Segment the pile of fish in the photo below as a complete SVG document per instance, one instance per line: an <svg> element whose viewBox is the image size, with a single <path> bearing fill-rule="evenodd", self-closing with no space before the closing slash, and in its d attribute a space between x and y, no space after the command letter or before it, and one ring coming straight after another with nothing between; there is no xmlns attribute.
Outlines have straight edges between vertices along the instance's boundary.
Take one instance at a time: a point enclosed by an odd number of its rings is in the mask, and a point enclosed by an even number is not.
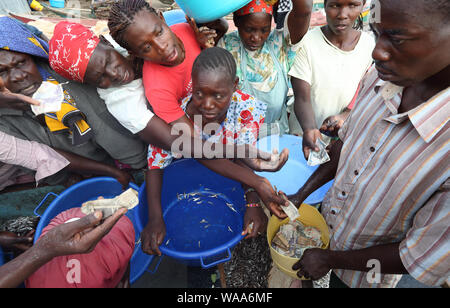
<svg viewBox="0 0 450 308"><path fill-rule="evenodd" d="M12 232L18 235L19 236L24 236L30 232L36 229L40 218L39 217L31 216L21 216L23 217L19 217L12 219L8 220L2 224L0 226L0 231L5 231Z"/></svg>
<svg viewBox="0 0 450 308"><path fill-rule="evenodd" d="M309 248L320 248L323 244L320 231L314 227L308 226L304 226L300 221L296 220L297 221L292 221L287 224L281 226L280 229L273 239L271 243L272 248L282 255L294 258L301 258L305 250Z"/></svg>
<svg viewBox="0 0 450 308"><path fill-rule="evenodd" d="M237 245L235 247L232 252L232 259L228 262L224 264L225 275L228 288L267 288L268 284L267 280L272 264L269 246L265 235L261 235L254 238L250 238L242 241Z"/></svg>

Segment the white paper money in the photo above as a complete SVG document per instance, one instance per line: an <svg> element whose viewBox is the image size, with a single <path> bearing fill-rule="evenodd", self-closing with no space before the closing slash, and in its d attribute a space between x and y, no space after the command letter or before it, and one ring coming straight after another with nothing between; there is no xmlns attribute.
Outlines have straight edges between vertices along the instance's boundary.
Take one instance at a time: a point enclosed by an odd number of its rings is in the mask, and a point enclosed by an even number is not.
<svg viewBox="0 0 450 308"><path fill-rule="evenodd" d="M88 215L98 210L102 211L103 215L103 219L113 215L117 211L121 208L126 207L129 211L139 204L138 193L135 189L130 188L121 194L111 199L100 199L96 200L88 201L82 204L81 210L84 214Z"/></svg>
<svg viewBox="0 0 450 308"><path fill-rule="evenodd" d="M32 105L31 108L34 114L37 115L47 113L57 112L61 110L61 105L64 98L64 92L62 86L59 84L55 84L50 82L44 81L38 89L33 95L32 98L40 102L39 106Z"/></svg>
<svg viewBox="0 0 450 308"><path fill-rule="evenodd" d="M300 216L298 212L298 210L292 202L288 201L289 205L287 206L282 206L283 211L286 213L290 220L290 221L294 221Z"/></svg>
<svg viewBox="0 0 450 308"><path fill-rule="evenodd" d="M316 145L319 149L318 153L312 150L311 149L308 159L307 163L309 166L313 166L320 165L329 161L330 161L330 157L326 151L326 146L327 146L319 137L316 142Z"/></svg>

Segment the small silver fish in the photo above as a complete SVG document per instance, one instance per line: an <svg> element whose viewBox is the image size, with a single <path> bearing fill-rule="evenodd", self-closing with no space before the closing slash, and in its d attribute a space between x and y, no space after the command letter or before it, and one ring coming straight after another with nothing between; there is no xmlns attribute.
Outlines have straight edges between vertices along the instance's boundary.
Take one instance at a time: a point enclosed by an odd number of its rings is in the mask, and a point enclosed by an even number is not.
<svg viewBox="0 0 450 308"><path fill-rule="evenodd" d="M238 212L234 209L233 204L229 203L226 203L227 206L233 211L237 213Z"/></svg>

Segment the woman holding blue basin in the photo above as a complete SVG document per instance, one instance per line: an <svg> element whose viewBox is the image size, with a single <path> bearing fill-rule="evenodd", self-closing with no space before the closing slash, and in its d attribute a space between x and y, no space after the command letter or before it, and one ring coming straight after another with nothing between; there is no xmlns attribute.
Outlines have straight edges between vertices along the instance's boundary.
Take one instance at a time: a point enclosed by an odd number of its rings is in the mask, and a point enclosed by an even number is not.
<svg viewBox="0 0 450 308"><path fill-rule="evenodd" d="M181 106L189 119L193 119L195 132L204 139L221 144L248 144L255 145L258 138L259 129L265 118L266 105L249 95L237 90L236 65L232 55L227 51L221 48L213 47L202 51L195 61L192 70L193 94L184 98ZM149 168L146 177L146 188L148 199L148 210L149 221L141 234L143 251L147 253L161 255L159 248L166 236L166 229L161 202L161 195L163 171L172 162L174 157L171 153L150 145L148 158ZM247 190L246 197L247 202L242 235L248 234L248 237L254 237L264 232L267 225L267 218L260 204L258 196L255 191ZM243 166L237 175L246 190L250 188L245 184L247 180L246 166L244 160L236 159L231 163ZM219 168L219 174L227 176L229 171ZM196 197L199 203L205 201L200 197ZM198 121L199 117L203 121Z"/></svg>

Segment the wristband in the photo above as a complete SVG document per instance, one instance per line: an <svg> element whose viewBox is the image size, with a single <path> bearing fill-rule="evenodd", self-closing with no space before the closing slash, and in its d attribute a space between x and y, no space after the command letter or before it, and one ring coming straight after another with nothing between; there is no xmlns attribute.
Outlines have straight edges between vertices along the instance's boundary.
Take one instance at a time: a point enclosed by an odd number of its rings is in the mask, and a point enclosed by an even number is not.
<svg viewBox="0 0 450 308"><path fill-rule="evenodd" d="M256 190L255 189L250 187L250 188L247 189L244 194L245 195L251 192L256 192Z"/></svg>
<svg viewBox="0 0 450 308"><path fill-rule="evenodd" d="M262 206L258 203L249 203L245 205L247 206L245 207L250 208L258 208Z"/></svg>

